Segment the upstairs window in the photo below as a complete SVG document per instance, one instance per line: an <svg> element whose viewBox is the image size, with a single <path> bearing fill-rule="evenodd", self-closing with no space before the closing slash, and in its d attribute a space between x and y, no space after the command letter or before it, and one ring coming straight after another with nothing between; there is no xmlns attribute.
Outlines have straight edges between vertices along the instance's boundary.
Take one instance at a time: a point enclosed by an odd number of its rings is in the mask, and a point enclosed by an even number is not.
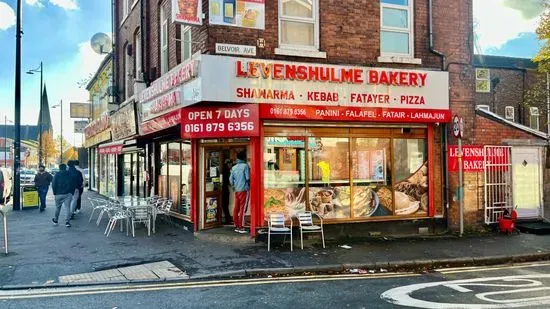
<svg viewBox="0 0 550 309"><path fill-rule="evenodd" d="M131 45L127 44L124 47L125 58L124 61L124 75L125 95L125 100L129 98L130 94L130 90L132 78L131 69L132 61L129 50L129 46Z"/></svg>
<svg viewBox="0 0 550 309"><path fill-rule="evenodd" d="M185 26L181 26L181 61L184 62L190 59L191 58L192 48L192 28L188 26L184 27Z"/></svg>
<svg viewBox="0 0 550 309"><path fill-rule="evenodd" d="M318 0L279 0L279 47L292 49L319 50L319 15Z"/></svg>
<svg viewBox="0 0 550 309"><path fill-rule="evenodd" d="M143 80L142 73L142 69L141 64L142 60L141 47L141 31L138 31L135 36L135 78L138 80Z"/></svg>
<svg viewBox="0 0 550 309"><path fill-rule="evenodd" d="M381 54L385 56L399 56L412 58L414 53L413 50L413 30L412 32L413 18L413 0L380 0L381 14L381 24L380 43Z"/></svg>
<svg viewBox="0 0 550 309"><path fill-rule="evenodd" d="M169 57L168 52L168 13L165 8L165 4L162 4L160 11L160 35L161 41L160 54L161 70L161 74L165 74L168 70L169 66L168 65L168 61Z"/></svg>
<svg viewBox="0 0 550 309"><path fill-rule="evenodd" d="M505 119L512 121L516 120L515 119L515 110L513 106L506 106L505 109Z"/></svg>
<svg viewBox="0 0 550 309"><path fill-rule="evenodd" d="M130 8L130 0L123 0L123 22L126 19L129 14Z"/></svg>
<svg viewBox="0 0 550 309"><path fill-rule="evenodd" d="M476 92L485 93L486 93L490 92L491 88L490 77L490 73L489 69L486 69L476 68Z"/></svg>
<svg viewBox="0 0 550 309"><path fill-rule="evenodd" d="M530 128L534 129L535 130L539 130L540 125L539 120L539 116L540 116L538 107L530 107Z"/></svg>

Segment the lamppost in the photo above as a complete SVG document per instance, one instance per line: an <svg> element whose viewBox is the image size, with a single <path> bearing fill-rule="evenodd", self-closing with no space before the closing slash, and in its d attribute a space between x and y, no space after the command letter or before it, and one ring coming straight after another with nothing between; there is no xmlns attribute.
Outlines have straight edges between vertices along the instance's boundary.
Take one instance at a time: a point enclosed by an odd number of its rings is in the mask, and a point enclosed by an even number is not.
<svg viewBox="0 0 550 309"><path fill-rule="evenodd" d="M60 131L61 131L60 138L60 164L64 163L63 162L63 103L61 99L60 103L53 106L51 107L54 108L60 107L61 128Z"/></svg>
<svg viewBox="0 0 550 309"><path fill-rule="evenodd" d="M40 95L39 99L40 103L39 112L39 146L39 150L38 159L39 165L42 164L43 156L43 147L42 143L43 127L42 120L43 122L43 92L42 94L43 88L43 64L44 63L40 62L40 66L38 68L27 71L26 73L32 75L32 74L40 72Z"/></svg>
<svg viewBox="0 0 550 309"><path fill-rule="evenodd" d="M7 119L7 115L5 115L4 120L5 120L4 133L4 167L7 168L7 149L8 145L7 140L7 124L8 122L13 123L13 121Z"/></svg>

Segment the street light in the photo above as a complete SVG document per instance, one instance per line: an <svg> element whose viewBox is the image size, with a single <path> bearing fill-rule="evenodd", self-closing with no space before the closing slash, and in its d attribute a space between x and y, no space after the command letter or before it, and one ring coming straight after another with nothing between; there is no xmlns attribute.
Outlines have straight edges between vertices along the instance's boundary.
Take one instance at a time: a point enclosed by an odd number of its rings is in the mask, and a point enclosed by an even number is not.
<svg viewBox="0 0 550 309"><path fill-rule="evenodd" d="M53 106L51 107L54 108L60 107L61 124L60 145L60 164L64 163L63 162L63 103L61 99L60 103Z"/></svg>
<svg viewBox="0 0 550 309"><path fill-rule="evenodd" d="M5 127L4 134L4 167L7 168L7 146L8 148L7 141L7 124L8 122L13 123L13 121L7 119L7 115L5 115L4 120L5 120L5 124L4 129Z"/></svg>
<svg viewBox="0 0 550 309"><path fill-rule="evenodd" d="M39 165L42 164L43 156L43 146L42 144L43 126L42 122L43 118L42 116L43 112L43 92L42 94L43 88L43 64L44 63L40 62L40 66L38 68L27 71L26 73L32 75L36 73L40 72L40 95L39 99L40 103L39 112L39 146Z"/></svg>

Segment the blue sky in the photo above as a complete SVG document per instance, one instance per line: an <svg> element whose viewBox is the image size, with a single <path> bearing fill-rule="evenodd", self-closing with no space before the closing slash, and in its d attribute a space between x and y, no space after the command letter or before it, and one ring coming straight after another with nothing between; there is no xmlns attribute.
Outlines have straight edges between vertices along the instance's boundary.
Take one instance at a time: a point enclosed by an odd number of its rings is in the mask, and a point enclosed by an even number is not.
<svg viewBox="0 0 550 309"><path fill-rule="evenodd" d="M71 142L80 143L81 136L73 134L72 121L69 116L69 102L79 102L88 100L87 90L79 87L77 83L95 72L103 57L91 51L89 44L90 37L97 32L111 33L110 0L22 0L24 4L23 19L23 50L22 67L24 71L38 67L40 60L44 62L45 81L48 89L50 106L56 104L62 99L64 103L64 129L63 136ZM474 13L476 37L476 53L522 57L533 57L539 49L539 42L534 32L541 9L538 5L539 0L474 0ZM13 105L15 38L15 0L0 0L0 87L0 117L6 114L13 119ZM39 88L39 76L22 74L22 123L27 124L35 124L38 118ZM51 109L55 133L59 132L60 117L58 109Z"/></svg>
<svg viewBox="0 0 550 309"><path fill-rule="evenodd" d="M111 20L110 0L23 0L23 15L22 72L39 67L40 61L44 61L44 79L47 89L50 106L57 104L62 99L64 103L63 112L64 137L72 143L80 144L82 136L73 134L73 121L69 116L69 102L88 101L88 94L85 88L79 88L78 82L95 72L103 57L90 50L89 39L97 32L111 33ZM15 38L15 0L0 0L0 79L0 116L3 122L4 114L13 120L14 88ZM22 124L36 124L38 118L40 74L30 75L23 73L22 78ZM56 136L60 128L60 109L50 109Z"/></svg>

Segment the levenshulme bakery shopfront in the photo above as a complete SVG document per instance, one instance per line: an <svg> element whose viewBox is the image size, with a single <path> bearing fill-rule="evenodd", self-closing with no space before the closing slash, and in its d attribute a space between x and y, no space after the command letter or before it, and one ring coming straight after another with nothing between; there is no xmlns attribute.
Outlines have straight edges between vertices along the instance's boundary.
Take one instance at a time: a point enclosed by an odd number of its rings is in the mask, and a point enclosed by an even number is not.
<svg viewBox="0 0 550 309"><path fill-rule="evenodd" d="M409 70L316 64L204 55L193 58L195 71L177 90L179 98L174 105L179 112L179 156L187 156L185 172L179 167L180 180L185 178L185 196L189 210L187 220L197 231L222 225L225 218L224 208L233 209L233 193L227 183L229 171L239 152L246 151L251 170L251 192L246 221L253 235L266 224L264 220L270 212L282 212L292 217L302 211L312 211L322 216L327 224L334 223L427 219L443 216L442 181L441 124L450 121L447 72ZM168 161L173 161L169 143L158 155L161 169L173 170ZM170 196L160 180L158 194ZM182 197L184 191L181 187L177 190Z"/></svg>

